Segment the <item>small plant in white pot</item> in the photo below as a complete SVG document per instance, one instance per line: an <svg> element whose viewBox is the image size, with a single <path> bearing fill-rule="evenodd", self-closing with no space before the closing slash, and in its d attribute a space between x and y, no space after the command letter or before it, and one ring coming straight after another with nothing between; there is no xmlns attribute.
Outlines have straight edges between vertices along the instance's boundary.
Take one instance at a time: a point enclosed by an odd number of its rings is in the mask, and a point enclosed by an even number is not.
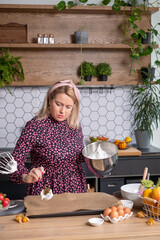
<svg viewBox="0 0 160 240"><path fill-rule="evenodd" d="M100 81L107 81L108 75L109 77L112 73L112 70L110 64L105 62L103 63L99 63L96 68L97 72L98 77L99 75Z"/></svg>

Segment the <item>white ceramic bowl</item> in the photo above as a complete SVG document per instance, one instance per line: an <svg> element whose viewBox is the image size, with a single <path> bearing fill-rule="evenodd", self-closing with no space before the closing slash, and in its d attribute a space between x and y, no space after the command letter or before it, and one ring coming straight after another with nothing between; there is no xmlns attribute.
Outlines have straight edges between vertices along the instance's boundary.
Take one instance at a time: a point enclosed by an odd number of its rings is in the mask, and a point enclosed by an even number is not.
<svg viewBox="0 0 160 240"><path fill-rule="evenodd" d="M130 200L121 200L122 204L124 207L124 208L127 207L131 209L129 210L132 210L134 202Z"/></svg>
<svg viewBox="0 0 160 240"><path fill-rule="evenodd" d="M102 218L90 218L88 221L91 225L96 227L101 225L105 222L104 221Z"/></svg>
<svg viewBox="0 0 160 240"><path fill-rule="evenodd" d="M141 202L140 195L139 191L140 191L141 184L139 183L130 183L132 184L128 184L121 186L121 193L123 198L128 200L132 200L134 203L134 207L141 207L143 206Z"/></svg>

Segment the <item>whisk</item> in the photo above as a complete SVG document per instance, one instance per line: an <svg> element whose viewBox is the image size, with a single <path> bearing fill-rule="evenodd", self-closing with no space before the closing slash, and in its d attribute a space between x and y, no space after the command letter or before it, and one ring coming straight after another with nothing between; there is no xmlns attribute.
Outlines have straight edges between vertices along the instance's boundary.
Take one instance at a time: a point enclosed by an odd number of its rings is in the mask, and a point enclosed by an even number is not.
<svg viewBox="0 0 160 240"><path fill-rule="evenodd" d="M14 159L10 152L2 152L4 153L0 153L0 174L10 174L15 172L16 170L17 172L17 163Z"/></svg>

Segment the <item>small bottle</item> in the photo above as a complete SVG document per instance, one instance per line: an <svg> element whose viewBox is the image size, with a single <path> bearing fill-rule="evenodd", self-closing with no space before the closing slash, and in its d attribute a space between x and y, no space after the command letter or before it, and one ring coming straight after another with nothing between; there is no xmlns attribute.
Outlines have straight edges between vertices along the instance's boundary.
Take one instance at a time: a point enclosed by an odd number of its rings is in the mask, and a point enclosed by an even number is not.
<svg viewBox="0 0 160 240"><path fill-rule="evenodd" d="M49 35L49 44L54 44L54 35L50 34Z"/></svg>
<svg viewBox="0 0 160 240"><path fill-rule="evenodd" d="M43 42L44 44L48 44L48 36L49 35L45 34L43 36Z"/></svg>
<svg viewBox="0 0 160 240"><path fill-rule="evenodd" d="M43 38L42 34L37 34L37 40L38 44L43 44Z"/></svg>

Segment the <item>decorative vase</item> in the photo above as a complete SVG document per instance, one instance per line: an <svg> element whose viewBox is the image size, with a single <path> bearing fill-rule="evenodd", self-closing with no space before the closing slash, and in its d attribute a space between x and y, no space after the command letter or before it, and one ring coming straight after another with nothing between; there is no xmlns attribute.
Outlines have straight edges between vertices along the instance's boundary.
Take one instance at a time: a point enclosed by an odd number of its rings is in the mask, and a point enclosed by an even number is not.
<svg viewBox="0 0 160 240"><path fill-rule="evenodd" d="M88 42L88 32L86 31L76 31L75 34L75 42L79 44L87 44Z"/></svg>
<svg viewBox="0 0 160 240"><path fill-rule="evenodd" d="M149 148L150 144L150 136L149 131L144 131L136 130L134 131L137 145L138 148L143 149Z"/></svg>
<svg viewBox="0 0 160 240"><path fill-rule="evenodd" d="M100 81L107 81L108 77L109 76L104 75L100 75L100 77L99 75Z"/></svg>

